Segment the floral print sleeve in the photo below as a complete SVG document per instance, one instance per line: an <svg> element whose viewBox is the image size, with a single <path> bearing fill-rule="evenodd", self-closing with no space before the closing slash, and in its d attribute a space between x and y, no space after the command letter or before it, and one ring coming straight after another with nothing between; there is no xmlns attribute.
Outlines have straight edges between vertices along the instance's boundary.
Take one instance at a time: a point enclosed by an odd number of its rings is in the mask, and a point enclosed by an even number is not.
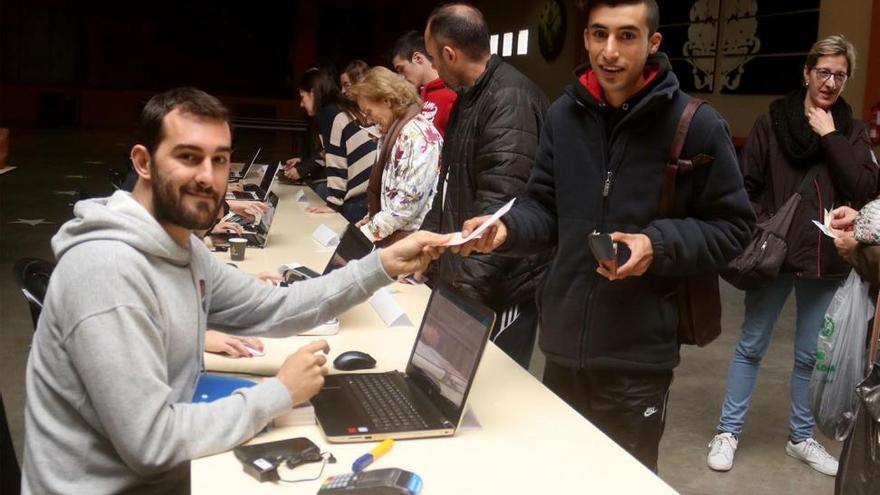
<svg viewBox="0 0 880 495"><path fill-rule="evenodd" d="M440 156L443 140L436 128L421 113L405 125L393 146L382 177L381 208L361 229L373 241L381 240L399 230L417 230L421 225L431 206L436 189L440 165Z"/></svg>

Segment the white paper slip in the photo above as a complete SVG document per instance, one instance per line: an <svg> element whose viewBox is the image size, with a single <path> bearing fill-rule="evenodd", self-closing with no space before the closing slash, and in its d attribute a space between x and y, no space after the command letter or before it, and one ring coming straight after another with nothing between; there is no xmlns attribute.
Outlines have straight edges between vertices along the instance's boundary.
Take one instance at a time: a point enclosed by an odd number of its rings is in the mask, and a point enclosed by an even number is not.
<svg viewBox="0 0 880 495"><path fill-rule="evenodd" d="M465 431L480 430L482 427L473 410L471 406L467 405L463 416L459 426L459 431Z"/></svg>
<svg viewBox="0 0 880 495"><path fill-rule="evenodd" d="M305 336L325 336L338 334L339 330L339 320L335 318L328 321L309 330L303 331L298 335Z"/></svg>
<svg viewBox="0 0 880 495"><path fill-rule="evenodd" d="M339 236L331 229L322 223L312 234L313 238L323 246L326 247L334 247L339 244Z"/></svg>
<svg viewBox="0 0 880 495"><path fill-rule="evenodd" d="M413 326L408 317L401 307L386 288L382 288L375 292L373 296L368 300L370 304L387 326Z"/></svg>
<svg viewBox="0 0 880 495"><path fill-rule="evenodd" d="M488 219L479 226L466 237L462 237L460 232L455 233L452 239L445 244L447 246L455 246L463 244L473 239L480 237L483 232L487 229L511 209L515 201L515 197L497 211Z"/></svg>
<svg viewBox="0 0 880 495"><path fill-rule="evenodd" d="M302 203L306 203L308 202L308 198L307 198L304 190L300 189L296 194L294 199L298 202Z"/></svg>
<svg viewBox="0 0 880 495"><path fill-rule="evenodd" d="M832 231L830 227L823 224L815 220L811 220L825 235L835 239L837 238L837 235Z"/></svg>

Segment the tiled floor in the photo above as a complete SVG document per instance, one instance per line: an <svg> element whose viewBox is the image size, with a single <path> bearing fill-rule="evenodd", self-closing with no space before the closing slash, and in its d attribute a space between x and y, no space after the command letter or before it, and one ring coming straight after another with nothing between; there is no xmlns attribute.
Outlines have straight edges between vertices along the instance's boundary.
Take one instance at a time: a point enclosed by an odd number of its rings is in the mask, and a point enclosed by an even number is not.
<svg viewBox="0 0 880 495"><path fill-rule="evenodd" d="M833 492L833 478L819 474L785 455L784 448L787 436L788 380L792 366L793 302L784 310L768 356L765 360L734 468L730 473L714 473L705 466L706 446L713 434L722 398L727 366L735 343L742 314L742 293L728 287L723 287L725 334L717 341L705 349L685 348L672 388L666 433L661 446L660 476L683 494L829 494ZM12 130L10 164L20 168L0 176L0 384L14 440L20 457L23 435L24 372L32 329L29 313L12 277L12 264L20 257L33 256L51 259L49 240L61 224L71 216L70 203L80 191L96 196L110 193L107 168L124 168L131 143L128 135L120 132L70 130ZM286 155L286 141L282 136L237 135L236 145L245 156L257 145L263 146L265 154L272 148L276 159ZM531 369L539 377L543 360L537 351ZM839 452L839 444L822 439L832 453ZM33 226L18 220L42 219L46 222ZM588 470L599 470L603 466L583 466Z"/></svg>

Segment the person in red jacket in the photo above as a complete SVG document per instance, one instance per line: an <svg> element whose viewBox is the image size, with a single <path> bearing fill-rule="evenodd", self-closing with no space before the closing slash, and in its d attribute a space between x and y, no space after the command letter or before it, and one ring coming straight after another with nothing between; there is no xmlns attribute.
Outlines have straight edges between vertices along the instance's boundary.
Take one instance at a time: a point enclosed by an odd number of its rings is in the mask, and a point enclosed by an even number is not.
<svg viewBox="0 0 880 495"><path fill-rule="evenodd" d="M446 87L433 66L426 49L423 34L413 30L400 37L396 42L393 49L392 64L396 72L400 74L418 89L423 103L423 114L432 117L433 123L439 132L445 137L445 130L451 109L457 97L454 91Z"/></svg>

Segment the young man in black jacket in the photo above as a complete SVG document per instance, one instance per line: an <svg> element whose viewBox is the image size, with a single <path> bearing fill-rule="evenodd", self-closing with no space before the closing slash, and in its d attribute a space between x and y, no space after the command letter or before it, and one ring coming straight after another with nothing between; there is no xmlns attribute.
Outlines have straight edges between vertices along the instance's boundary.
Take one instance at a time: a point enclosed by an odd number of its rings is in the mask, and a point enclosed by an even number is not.
<svg viewBox="0 0 880 495"><path fill-rule="evenodd" d="M525 196L527 180L533 165L541 126L548 104L546 97L533 82L498 57L490 55L488 29L480 11L465 4L449 4L437 8L429 18L425 34L426 47L444 84L459 93L448 120L441 161L442 169L432 210L425 219L422 229L445 233L457 232L464 221L476 215L494 212L512 198ZM490 339L522 366L527 368L531 355L537 328L536 287L551 258L547 249L517 260L496 255L480 255L466 259L449 255L442 257L432 279L451 285L492 308L499 314Z"/></svg>
<svg viewBox="0 0 880 495"><path fill-rule="evenodd" d="M539 297L541 312L541 347L548 359L543 382L649 468L656 471L659 442L663 431L668 389L680 355L676 332L678 316L673 294L678 277L717 270L738 254L749 240L755 219L747 198L726 122L705 104L695 114L681 156L687 159L701 153L714 157L713 163L678 177L673 218L658 218L664 167L679 118L690 97L683 93L665 55L657 52L661 40L658 9L654 0L597 0L589 3L584 40L590 63L577 71L577 79L548 111L528 189L528 196L478 241L462 247L461 254L496 250L503 255L518 256L553 246L558 249ZM609 233L618 246L623 264L614 272L598 266L588 246L588 236L595 231ZM476 218L464 223L463 233L471 231L482 219Z"/></svg>

